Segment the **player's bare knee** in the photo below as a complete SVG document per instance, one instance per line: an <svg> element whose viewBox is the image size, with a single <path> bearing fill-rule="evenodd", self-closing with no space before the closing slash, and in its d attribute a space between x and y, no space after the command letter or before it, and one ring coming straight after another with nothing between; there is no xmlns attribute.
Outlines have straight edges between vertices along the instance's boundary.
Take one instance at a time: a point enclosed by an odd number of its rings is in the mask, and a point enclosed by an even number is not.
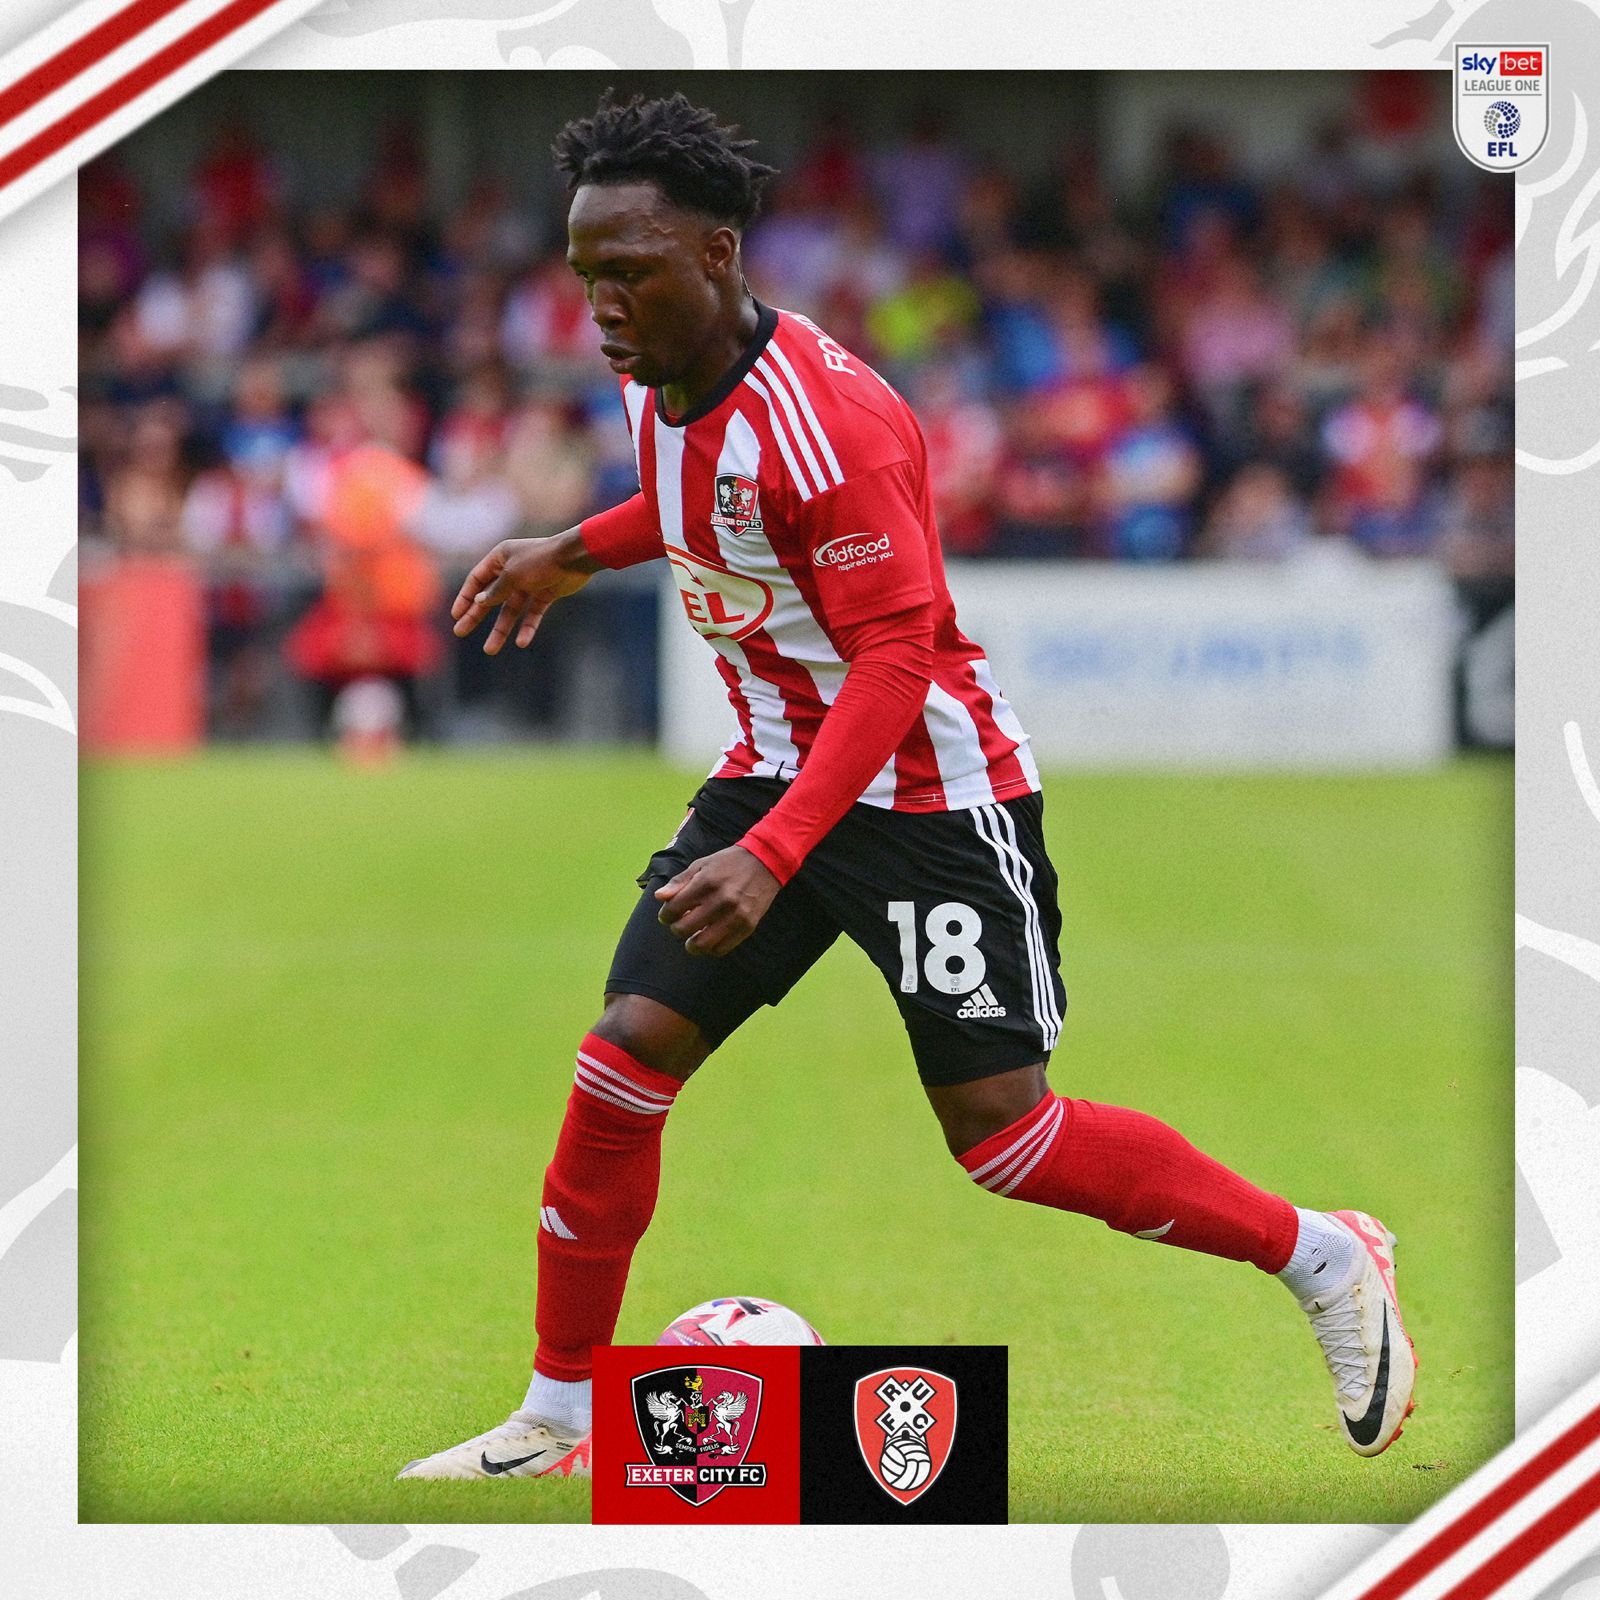
<svg viewBox="0 0 1600 1600"><path fill-rule="evenodd" d="M959 1158L1028 1115L1049 1092L1043 1062L958 1085L926 1086L925 1092L938 1119L950 1154Z"/></svg>
<svg viewBox="0 0 1600 1600"><path fill-rule="evenodd" d="M649 997L631 994L606 994L603 1013L591 1030L596 1036L626 1052L644 1066L684 1082L711 1053L712 1047L694 1022Z"/></svg>

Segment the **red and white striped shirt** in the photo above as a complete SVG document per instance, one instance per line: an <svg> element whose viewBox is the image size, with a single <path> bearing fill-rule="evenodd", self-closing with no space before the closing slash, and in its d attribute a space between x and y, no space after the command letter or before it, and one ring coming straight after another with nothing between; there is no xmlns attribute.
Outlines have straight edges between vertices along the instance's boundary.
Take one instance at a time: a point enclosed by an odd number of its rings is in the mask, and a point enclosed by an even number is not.
<svg viewBox="0 0 1600 1600"><path fill-rule="evenodd" d="M841 640L860 624L924 605L932 619L932 671L919 716L857 799L873 806L919 812L965 809L1036 791L1040 785L1027 735L997 686L982 651L961 633L947 586L934 518L923 437L908 404L879 376L804 317L761 307L757 333L741 359L693 413L670 419L659 394L625 379L622 386L643 493L634 502L583 524L584 543L608 566L663 554L671 564L688 620L713 650L739 726L712 775L793 778L803 770L822 721L844 682L850 659Z"/></svg>

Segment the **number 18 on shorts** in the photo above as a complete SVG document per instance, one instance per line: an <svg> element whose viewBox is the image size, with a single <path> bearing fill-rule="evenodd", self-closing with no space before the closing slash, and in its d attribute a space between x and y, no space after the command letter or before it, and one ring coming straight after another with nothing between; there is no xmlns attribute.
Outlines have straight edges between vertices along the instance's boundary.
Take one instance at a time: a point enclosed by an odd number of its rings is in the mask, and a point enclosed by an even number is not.
<svg viewBox="0 0 1600 1600"><path fill-rule="evenodd" d="M748 939L728 954L710 961L685 954L679 941L660 927L653 890L696 859L733 844L782 797L786 786L775 779L710 779L696 796L683 827L640 876L642 897L620 943L607 988L651 996L695 1021L715 1047L763 1005L776 1005L842 933L861 947L882 973L904 1021L920 1077L928 1085L953 1085L1046 1061L1059 1034L1066 999L1059 973L1057 879L1043 842L1041 796L1036 793L958 811L918 813L855 805L813 850Z"/></svg>

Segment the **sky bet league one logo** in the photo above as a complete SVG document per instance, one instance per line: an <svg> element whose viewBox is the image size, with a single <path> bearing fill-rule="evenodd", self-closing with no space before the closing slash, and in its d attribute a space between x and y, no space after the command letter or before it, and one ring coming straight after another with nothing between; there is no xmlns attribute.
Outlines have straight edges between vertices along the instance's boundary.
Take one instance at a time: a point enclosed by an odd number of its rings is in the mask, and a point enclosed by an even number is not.
<svg viewBox="0 0 1600 1600"><path fill-rule="evenodd" d="M1542 147L1548 130L1549 84L1549 47L1545 45L1455 45L1455 137L1462 151L1479 167L1496 172L1511 171L1528 163Z"/></svg>

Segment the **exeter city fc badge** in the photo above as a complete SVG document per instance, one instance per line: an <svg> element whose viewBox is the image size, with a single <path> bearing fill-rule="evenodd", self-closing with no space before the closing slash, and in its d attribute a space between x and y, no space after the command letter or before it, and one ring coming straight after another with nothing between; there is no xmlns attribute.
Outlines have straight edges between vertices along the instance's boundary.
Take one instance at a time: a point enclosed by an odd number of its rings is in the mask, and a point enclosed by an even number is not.
<svg viewBox="0 0 1600 1600"><path fill-rule="evenodd" d="M957 1395L955 1382L945 1375L925 1369L896 1368L877 1371L858 1380L855 1386L855 1432L862 1457L878 1486L902 1505L908 1505L933 1486L949 1459L956 1429Z"/></svg>
<svg viewBox="0 0 1600 1600"><path fill-rule="evenodd" d="M658 1369L631 1379L633 1414L648 1460L626 1464L626 1482L629 1487L667 1487L690 1505L703 1505L728 1487L765 1485L767 1465L747 1460L760 1412L762 1378L741 1371L703 1364Z"/></svg>
<svg viewBox="0 0 1600 1600"><path fill-rule="evenodd" d="M758 488L755 480L738 474L719 474L715 479L715 505L710 518L712 526L726 528L737 534L763 531L758 499Z"/></svg>
<svg viewBox="0 0 1600 1600"><path fill-rule="evenodd" d="M1528 163L1543 147L1548 129L1550 51L1548 45L1455 45L1454 132L1459 146L1472 162L1489 171L1511 171Z"/></svg>

